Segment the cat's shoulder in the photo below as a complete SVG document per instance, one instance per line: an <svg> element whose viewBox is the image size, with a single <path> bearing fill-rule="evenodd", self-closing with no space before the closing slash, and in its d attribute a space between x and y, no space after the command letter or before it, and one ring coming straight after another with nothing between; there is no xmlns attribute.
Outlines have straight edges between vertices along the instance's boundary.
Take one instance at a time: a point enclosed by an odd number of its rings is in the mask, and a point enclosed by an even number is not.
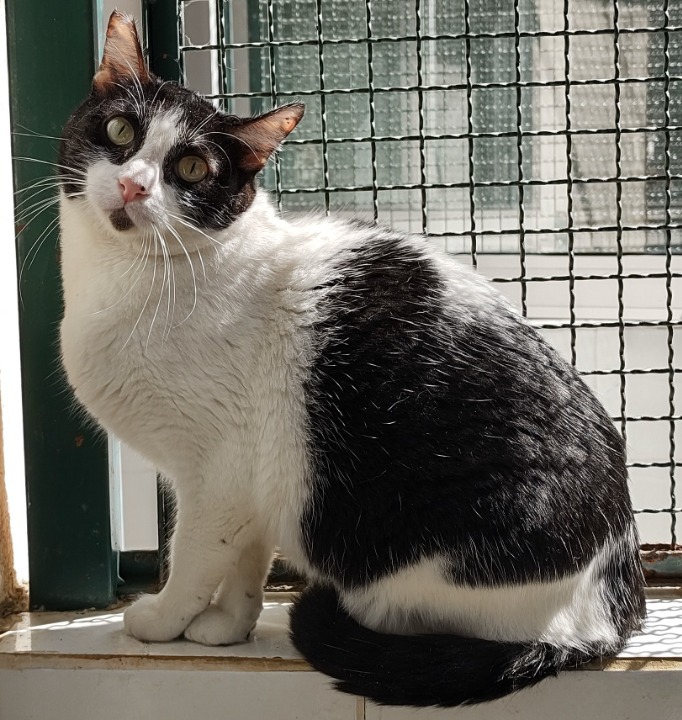
<svg viewBox="0 0 682 720"><path fill-rule="evenodd" d="M477 303L510 306L487 278L473 269L467 257L463 261L437 247L432 239L425 236L405 233L363 219L349 218L318 217L311 221L304 222L312 243L322 248L327 261L336 268L336 274L352 284L368 287L379 285L385 290L390 287L405 293L421 291L421 296L438 297L447 302L447 298L456 297L462 302L471 301Z"/></svg>
<svg viewBox="0 0 682 720"><path fill-rule="evenodd" d="M338 265L356 269L369 268L374 265L384 269L396 266L410 267L419 266L440 277L474 283L480 286L488 286L488 281L472 269L469 264L460 261L436 247L431 239L422 235L406 233L363 218L328 215L320 212L313 212L308 214L287 217L287 225L293 241L298 242L305 252L321 251L328 259Z"/></svg>

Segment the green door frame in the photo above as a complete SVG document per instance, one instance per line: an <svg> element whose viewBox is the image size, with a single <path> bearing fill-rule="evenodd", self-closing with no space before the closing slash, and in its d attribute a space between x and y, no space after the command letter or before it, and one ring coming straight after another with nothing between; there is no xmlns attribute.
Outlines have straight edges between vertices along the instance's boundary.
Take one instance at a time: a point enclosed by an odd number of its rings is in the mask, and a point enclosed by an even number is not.
<svg viewBox="0 0 682 720"><path fill-rule="evenodd" d="M17 230L18 267L23 269L20 279L20 322L29 545L30 602L32 609L64 610L106 606L115 600L116 560L111 544L108 458L106 437L74 407L74 398L63 376L59 358L58 330L62 307L57 230L49 228L57 213L54 205ZM40 0L7 0L7 23L13 145L15 186L18 190L53 174L50 163L57 161L57 142L35 134L57 137L69 115L87 94L96 65L97 4L90 0L62 0L57 4Z"/></svg>

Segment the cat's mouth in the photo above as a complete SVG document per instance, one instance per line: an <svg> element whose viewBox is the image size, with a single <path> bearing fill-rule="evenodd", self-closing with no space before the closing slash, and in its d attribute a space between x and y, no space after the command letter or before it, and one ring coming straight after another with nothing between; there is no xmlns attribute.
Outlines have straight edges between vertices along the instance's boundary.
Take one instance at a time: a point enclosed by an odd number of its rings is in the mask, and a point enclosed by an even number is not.
<svg viewBox="0 0 682 720"><path fill-rule="evenodd" d="M114 228L118 231L125 231L134 227L135 225L124 208L120 208L113 211L109 214L109 218Z"/></svg>

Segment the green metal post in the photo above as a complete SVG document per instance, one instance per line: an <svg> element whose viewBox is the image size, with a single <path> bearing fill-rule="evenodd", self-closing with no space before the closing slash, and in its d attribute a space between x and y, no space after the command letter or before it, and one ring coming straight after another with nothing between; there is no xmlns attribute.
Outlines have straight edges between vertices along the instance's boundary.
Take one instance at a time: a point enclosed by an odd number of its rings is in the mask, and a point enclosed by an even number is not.
<svg viewBox="0 0 682 720"><path fill-rule="evenodd" d="M115 567L111 544L106 437L82 416L65 381L59 358L58 332L62 311L55 205L51 205L34 220L18 225L18 263L20 268L21 314L20 318L28 507L30 587L31 608L62 610L106 606L115 599ZM87 94L96 65L94 41L95 12L92 0L62 0L58 3L47 3L42 0L7 0L11 106L16 188L23 188L40 179L54 174L58 143L35 134L58 137L68 116Z"/></svg>
<svg viewBox="0 0 682 720"><path fill-rule="evenodd" d="M149 60L149 66L154 73L166 80L180 82L182 75L182 67L179 49L179 12L177 0L146 0L145 24L147 36Z"/></svg>

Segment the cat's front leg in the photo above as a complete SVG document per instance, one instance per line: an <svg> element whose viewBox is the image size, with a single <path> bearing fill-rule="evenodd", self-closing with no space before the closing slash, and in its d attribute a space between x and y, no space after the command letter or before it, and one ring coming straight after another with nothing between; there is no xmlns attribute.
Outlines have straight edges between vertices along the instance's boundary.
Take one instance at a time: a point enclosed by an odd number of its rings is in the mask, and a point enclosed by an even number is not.
<svg viewBox="0 0 682 720"><path fill-rule="evenodd" d="M243 551L236 568L231 568L223 579L213 602L190 623L184 634L187 639L206 645L228 645L245 641L254 627L262 609L263 601L263 589L271 562L273 551L270 546L257 541Z"/></svg>
<svg viewBox="0 0 682 720"><path fill-rule="evenodd" d="M237 568L244 549L253 543L254 520L234 507L226 507L215 499L199 492L178 494L178 519L172 542L170 575L165 587L156 595L144 595L124 612L124 628L127 633L142 641L167 641L180 637L193 619L205 610L221 581L231 568Z"/></svg>

